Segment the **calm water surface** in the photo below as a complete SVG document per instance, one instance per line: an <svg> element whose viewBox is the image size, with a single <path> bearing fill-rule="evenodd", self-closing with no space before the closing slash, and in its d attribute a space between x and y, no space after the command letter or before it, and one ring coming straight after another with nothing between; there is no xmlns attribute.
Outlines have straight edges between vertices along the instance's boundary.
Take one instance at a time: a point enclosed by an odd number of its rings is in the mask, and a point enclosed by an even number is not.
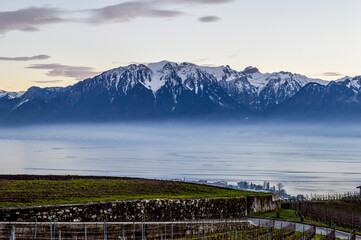
<svg viewBox="0 0 361 240"><path fill-rule="evenodd" d="M289 193L319 193L355 191L357 186L361 185L361 127L355 126L324 125L308 126L273 124L262 125L222 124L203 124L160 123L156 124L64 125L44 126L0 129L0 174L67 174L125 176L159 178L185 178L191 180L207 179L211 181L224 180L234 183L240 180L245 180L260 183L267 180L274 184L282 182Z"/></svg>

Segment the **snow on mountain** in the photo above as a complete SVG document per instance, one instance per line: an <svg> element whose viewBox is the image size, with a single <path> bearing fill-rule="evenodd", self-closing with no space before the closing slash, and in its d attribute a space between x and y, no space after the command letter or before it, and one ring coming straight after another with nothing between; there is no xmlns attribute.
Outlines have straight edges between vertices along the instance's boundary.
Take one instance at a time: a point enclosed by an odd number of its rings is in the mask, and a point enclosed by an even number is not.
<svg viewBox="0 0 361 240"><path fill-rule="evenodd" d="M14 110L18 108L25 103L26 103L30 100L26 98L22 100L13 107L12 110Z"/></svg>
<svg viewBox="0 0 361 240"><path fill-rule="evenodd" d="M0 90L0 98L1 98L7 95L8 93L6 91L2 90Z"/></svg>
<svg viewBox="0 0 361 240"><path fill-rule="evenodd" d="M347 86L351 88L356 88L354 89L360 90L361 88L361 76L356 76L358 77L354 77Z"/></svg>
<svg viewBox="0 0 361 240"><path fill-rule="evenodd" d="M0 90L0 119L27 119L35 121L45 117L51 120L63 119L70 120L74 119L79 120L85 119L100 120L158 118L171 116L204 116L208 114L214 116L228 115L245 116L252 113L260 113L277 109L283 109L281 113L295 112L304 105L314 109L314 114L327 107L332 110L344 105L349 110L358 109L361 104L361 77L346 77L337 81L329 82L318 79L309 78L303 75L286 72L261 73L257 68L250 66L241 71L236 71L227 66L212 67L208 66L201 66L191 63L179 63L164 61L155 63L143 64L134 64L109 70L95 77L81 81L74 85L63 88L46 88L32 87L26 92L13 93Z"/></svg>
<svg viewBox="0 0 361 240"><path fill-rule="evenodd" d="M2 90L0 90L0 98L7 96L8 96L9 99L12 99L21 97L25 92L26 91L14 92L9 92Z"/></svg>
<svg viewBox="0 0 361 240"><path fill-rule="evenodd" d="M361 76L356 76L358 77L350 78L345 78L343 82L348 88L351 88L356 90L360 90L361 88Z"/></svg>
<svg viewBox="0 0 361 240"><path fill-rule="evenodd" d="M155 93L163 86L165 85L166 79L166 74L173 70L173 67L176 67L177 64L173 62L163 61L156 63L150 63L146 66L152 71L151 77L146 79L145 84L145 85ZM168 65L168 68L165 67Z"/></svg>
<svg viewBox="0 0 361 240"><path fill-rule="evenodd" d="M344 82L346 80L352 80L352 77L348 76L344 76L346 77L343 77L335 81L336 82Z"/></svg>
<svg viewBox="0 0 361 240"><path fill-rule="evenodd" d="M152 71L151 77L144 82L145 86L152 90L155 94L161 87L165 85L166 79L167 74L173 73L181 79L183 85L189 89L194 91L198 94L198 87L202 87L201 79L205 79L216 82L221 80L225 80L229 81L235 79L240 75L237 71L233 70L228 66L213 67L201 66L186 62L178 64L174 62L164 61L156 63L150 63L146 66Z"/></svg>
<svg viewBox="0 0 361 240"><path fill-rule="evenodd" d="M184 62L178 63L167 61L145 64L133 64L128 66L116 68L105 72L95 78L87 80L86 86L91 88L100 85L104 86L113 95L119 92L125 95L138 84L152 91L154 96L157 98L157 92L163 87L172 88L171 93L175 103L177 102L177 97L181 92L180 86L202 96L204 90L212 85L211 89L220 88L239 103L249 105L258 108L279 103L292 96L302 87L311 82L314 82L325 85L329 82L318 79L314 79L298 74L287 72L261 73L258 69L250 66L241 71L232 70L229 66L219 66L215 67L205 66L201 66L191 63ZM215 102L220 97L210 96ZM221 105L221 100L217 103Z"/></svg>
<svg viewBox="0 0 361 240"><path fill-rule="evenodd" d="M202 80L218 82L223 81L229 82L233 81L237 82L237 86L242 89L247 88L249 90L250 86L245 86L236 80L246 77L248 81L256 90L259 94L267 86L269 82L273 82L272 84L275 88L288 82L293 82L302 87L310 82L314 82L325 85L329 82L318 79L313 79L299 74L295 74L287 72L261 73L257 68L249 67L239 72L232 69L228 66L208 67L210 66L199 66L195 64L186 62L182 63L178 63L167 61L160 61L162 62L150 63L146 65L141 64L137 65L133 64L125 67L121 67L107 71L98 76L106 85L108 89L114 88L117 90L121 89L125 93L130 89L134 87L136 83L140 83L150 90L155 94L161 87L165 85L167 79L174 77L179 77L185 87L198 93L198 87L202 87ZM249 83L245 82L246 85Z"/></svg>
<svg viewBox="0 0 361 240"><path fill-rule="evenodd" d="M267 85L270 81L274 81L277 80L279 85L292 81L297 83L302 87L308 83L313 82L319 83L319 84L323 85L327 85L329 81L325 81L320 79L315 79L309 78L303 75L290 73L291 72L286 72L280 71L282 72L266 73L260 73L258 70L249 72L252 67L249 67L242 71L242 73L245 73L250 83L257 88L260 93Z"/></svg>

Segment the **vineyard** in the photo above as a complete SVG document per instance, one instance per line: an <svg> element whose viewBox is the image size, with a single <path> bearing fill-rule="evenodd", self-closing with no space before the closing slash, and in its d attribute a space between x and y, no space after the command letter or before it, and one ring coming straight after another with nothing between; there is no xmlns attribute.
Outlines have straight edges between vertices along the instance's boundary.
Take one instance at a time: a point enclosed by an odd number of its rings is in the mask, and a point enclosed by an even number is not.
<svg viewBox="0 0 361 240"><path fill-rule="evenodd" d="M329 226L336 226L340 227L354 230L361 231L361 200L358 196L346 198L334 200L316 201L308 201L294 202L283 204L282 207L294 210L297 214L305 218L310 219L314 221L323 223Z"/></svg>
<svg viewBox="0 0 361 240"><path fill-rule="evenodd" d="M15 225L8 224L4 225L0 229L0 239L37 239L41 240L58 239L80 239L84 240L99 239L144 240L148 239L167 240L179 239L216 240L220 239L235 240L247 239L248 240L269 240L269 239L282 240L323 239L321 240L335 239L335 231L331 231L327 234L321 235L316 235L316 226L304 227L302 231L296 231L296 223L286 223L277 228L275 226L274 221L268 221L256 226L246 219L241 220L198 221L191 222L147 223L107 223L106 221L102 223L79 223L75 224L69 223L31 223L33 224L18 223Z"/></svg>

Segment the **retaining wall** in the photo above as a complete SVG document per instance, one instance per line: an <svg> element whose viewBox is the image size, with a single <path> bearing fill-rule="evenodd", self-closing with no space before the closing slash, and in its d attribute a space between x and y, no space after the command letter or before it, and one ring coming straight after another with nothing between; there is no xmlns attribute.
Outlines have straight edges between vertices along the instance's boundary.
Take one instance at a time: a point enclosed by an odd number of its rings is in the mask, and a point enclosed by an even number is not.
<svg viewBox="0 0 361 240"><path fill-rule="evenodd" d="M127 222L140 221L173 221L203 219L238 218L246 216L251 213L256 212L264 212L274 210L281 207L279 197L271 194L266 196L259 196L216 198L182 199L142 200L105 202L48 206L23 207L11 208L0 208L0 221L19 221L28 222L37 220L39 222L52 222L56 216L56 221L61 222L100 222L106 220L110 222L119 222L123 221Z"/></svg>

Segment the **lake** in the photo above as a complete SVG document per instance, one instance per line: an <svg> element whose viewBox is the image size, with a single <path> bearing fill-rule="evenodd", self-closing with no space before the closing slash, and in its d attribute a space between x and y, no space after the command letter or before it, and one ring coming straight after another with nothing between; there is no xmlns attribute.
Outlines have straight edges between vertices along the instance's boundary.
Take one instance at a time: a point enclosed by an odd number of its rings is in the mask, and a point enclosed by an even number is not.
<svg viewBox="0 0 361 240"><path fill-rule="evenodd" d="M234 184L242 179L259 184L266 180L274 185L282 181L288 193L297 194L357 191L356 186L361 185L361 126L353 125L349 126L333 125L303 125L275 123L271 124L207 123L183 123L179 122L104 124L86 124L37 126L0 129L0 174L70 174L141 177L163 179L210 180L208 181L224 180Z"/></svg>

